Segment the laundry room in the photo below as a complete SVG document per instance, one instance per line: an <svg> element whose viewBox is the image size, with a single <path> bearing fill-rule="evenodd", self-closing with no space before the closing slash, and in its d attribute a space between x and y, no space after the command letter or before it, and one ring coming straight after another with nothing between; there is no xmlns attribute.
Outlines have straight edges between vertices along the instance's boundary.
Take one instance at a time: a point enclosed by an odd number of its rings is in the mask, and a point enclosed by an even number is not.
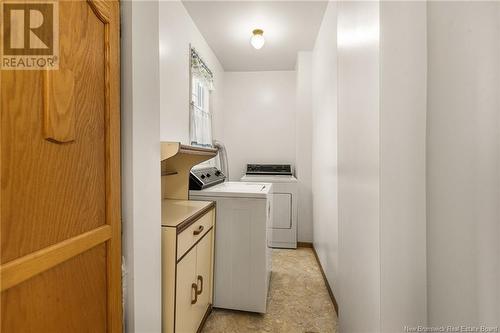
<svg viewBox="0 0 500 333"><path fill-rule="evenodd" d="M0 333L124 332L129 333L331 333L500 332L500 1L444 0L26 0L0 0Z"/></svg>
<svg viewBox="0 0 500 333"><path fill-rule="evenodd" d="M257 329L283 330L275 320L286 322L291 329L314 327L319 331L333 331L336 323L335 301L317 260L312 246L311 149L312 112L306 96L307 91L298 97L300 79L307 80L298 76L297 65L311 66L311 54L326 6L324 2L299 3L293 4L237 2L160 2L159 7L159 22L160 135L163 146L179 142L178 152L162 161L162 198L168 200L188 199L194 201L215 202L215 217L213 230L214 254L212 310L203 325L206 332L216 332L224 325L253 325ZM188 149L215 150L215 157L205 159L199 164L189 163L182 172L177 167L184 150ZM185 181L189 167L189 197L177 196L176 184ZM310 295L299 284L314 280L318 288ZM186 331L180 319L170 331ZM310 319L304 322L292 315L298 311ZM286 290L294 290L287 300L278 298ZM299 293L303 296L300 305L292 307ZM310 274L305 276L297 267L308 268ZM306 21L305 27L293 23L298 20ZM180 311L176 305L171 317ZM303 77L311 74L301 72ZM169 215L167 207L163 213ZM302 102L304 110L299 111Z"/></svg>
<svg viewBox="0 0 500 333"><path fill-rule="evenodd" d="M476 195L494 202L494 184L498 184L498 169L486 167L498 160L498 130L488 127L498 123L498 102L493 88L499 84L498 65L498 22L499 3L392 1L194 1L126 2L123 11L122 44L131 50L123 55L123 120L124 230L124 264L125 326L145 331L184 332L400 332L408 328L447 323L483 323L495 326L499 306L492 297L476 295L480 285L471 274L456 280L461 265L445 255L459 252L470 266L482 262L481 284L500 290L487 272L499 245L477 248L479 243L464 247L446 240L451 231L463 243L469 234L494 235L498 213L492 205L483 214L468 205ZM477 312L477 306L460 298L462 290L492 311ZM479 188L469 166L483 171L486 186ZM456 192L453 187L467 179L468 191ZM469 87L473 84L491 88L482 95ZM466 216L485 222L471 227ZM473 68L480 57L483 77ZM480 141L483 160L474 158ZM486 113L474 113L476 105L482 104ZM460 218L451 207L462 207ZM479 137L476 141L467 139L472 132ZM462 96L456 104L452 96Z"/></svg>

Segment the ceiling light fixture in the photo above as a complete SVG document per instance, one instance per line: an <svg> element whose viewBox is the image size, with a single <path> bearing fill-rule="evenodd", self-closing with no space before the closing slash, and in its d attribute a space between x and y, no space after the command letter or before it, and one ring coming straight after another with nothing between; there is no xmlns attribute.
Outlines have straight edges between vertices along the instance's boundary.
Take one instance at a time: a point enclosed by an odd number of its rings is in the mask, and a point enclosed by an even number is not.
<svg viewBox="0 0 500 333"><path fill-rule="evenodd" d="M253 35L251 38L251 44L254 48L258 50L262 48L264 46L265 40L264 36L263 35L264 31L261 29L254 29L253 31Z"/></svg>

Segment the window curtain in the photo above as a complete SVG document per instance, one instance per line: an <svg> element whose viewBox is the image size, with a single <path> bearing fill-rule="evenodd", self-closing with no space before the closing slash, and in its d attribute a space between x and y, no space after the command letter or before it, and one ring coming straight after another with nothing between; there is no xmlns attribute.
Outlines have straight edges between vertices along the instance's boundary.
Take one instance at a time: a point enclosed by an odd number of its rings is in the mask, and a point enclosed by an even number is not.
<svg viewBox="0 0 500 333"><path fill-rule="evenodd" d="M191 49L191 97L192 95L190 106L190 137L191 145L210 147L212 146L212 113L210 109L210 93L214 91L213 74L194 49Z"/></svg>
<svg viewBox="0 0 500 333"><path fill-rule="evenodd" d="M191 127L190 131L191 141L191 145L210 147L212 146L212 117L211 113L204 110L196 106L193 101L191 104ZM206 90L206 87L202 88Z"/></svg>
<svg viewBox="0 0 500 333"><path fill-rule="evenodd" d="M191 48L191 70L192 76L197 78L204 82L205 86L211 91L215 90L214 89L214 84L213 75L211 71L205 63L198 54L194 48Z"/></svg>

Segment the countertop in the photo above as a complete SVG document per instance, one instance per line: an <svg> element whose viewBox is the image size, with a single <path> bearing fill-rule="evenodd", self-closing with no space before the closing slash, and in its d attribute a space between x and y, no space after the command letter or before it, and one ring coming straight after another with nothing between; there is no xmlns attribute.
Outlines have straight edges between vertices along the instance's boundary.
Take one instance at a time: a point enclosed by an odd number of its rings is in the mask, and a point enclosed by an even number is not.
<svg viewBox="0 0 500 333"><path fill-rule="evenodd" d="M162 202L162 226L171 227L177 227L187 220L195 219L199 217L204 214L215 206L215 203L211 201L178 200L168 199L164 199Z"/></svg>

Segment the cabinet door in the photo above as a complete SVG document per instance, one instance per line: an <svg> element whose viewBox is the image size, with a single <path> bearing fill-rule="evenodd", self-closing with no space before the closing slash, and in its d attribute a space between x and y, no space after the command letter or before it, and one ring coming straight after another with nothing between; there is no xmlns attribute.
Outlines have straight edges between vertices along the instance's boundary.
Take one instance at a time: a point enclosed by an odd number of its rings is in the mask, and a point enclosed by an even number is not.
<svg viewBox="0 0 500 333"><path fill-rule="evenodd" d="M274 193L273 196L274 207L273 224L273 228L282 229L291 229L291 212L292 198L291 194L287 193Z"/></svg>
<svg viewBox="0 0 500 333"><path fill-rule="evenodd" d="M197 245L197 262L196 266L197 270L197 282L199 291L198 300L199 309L197 310L201 312L201 319L205 313L208 306L211 301L212 285L212 242L213 232L211 229L205 236Z"/></svg>
<svg viewBox="0 0 500 333"><path fill-rule="evenodd" d="M196 298L196 287L192 285L196 280L196 249L191 249L177 265L176 299L175 332L180 333L194 333L198 329L195 310L197 305L192 303Z"/></svg>

